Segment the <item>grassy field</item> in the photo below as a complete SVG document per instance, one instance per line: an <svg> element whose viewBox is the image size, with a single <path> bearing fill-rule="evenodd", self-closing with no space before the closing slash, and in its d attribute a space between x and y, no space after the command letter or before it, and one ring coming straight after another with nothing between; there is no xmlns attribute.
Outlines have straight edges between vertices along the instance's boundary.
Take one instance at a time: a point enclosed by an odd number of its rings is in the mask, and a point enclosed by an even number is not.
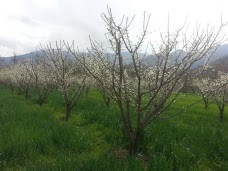
<svg viewBox="0 0 228 171"><path fill-rule="evenodd" d="M121 124L118 117L118 108L113 104L107 109L98 92L94 91L89 92L88 96L83 96L77 105L73 110L72 116L67 124L62 118L64 115L64 105L61 94L57 92L52 93L45 104L41 107L35 103L35 95L28 99L11 92L9 89L0 86L0 170L84 170L130 170L136 170L134 171L147 170L163 171L170 170L204 170L228 170L228 110L225 111L225 120L220 123L217 107L211 104L207 110L205 110L202 103L197 104L176 116L175 115L182 107L199 99L196 95L190 94L182 94L176 101L170 110L165 113L162 117L155 120L145 131L145 141L140 145L141 152L137 155L133 157L129 157L126 150L127 142L122 136Z"/></svg>

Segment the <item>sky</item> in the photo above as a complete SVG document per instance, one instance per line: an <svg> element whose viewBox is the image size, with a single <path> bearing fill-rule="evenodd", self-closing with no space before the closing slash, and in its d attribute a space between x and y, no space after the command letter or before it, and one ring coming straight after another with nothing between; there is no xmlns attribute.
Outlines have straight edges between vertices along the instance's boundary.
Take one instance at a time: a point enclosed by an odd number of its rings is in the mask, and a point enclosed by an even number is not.
<svg viewBox="0 0 228 171"><path fill-rule="evenodd" d="M228 22L228 12L227 8L228 4L228 0L0 0L0 56L3 57L12 56L14 53L18 55L26 53L36 50L37 46L41 44L44 45L49 42L54 42L60 40L64 40L70 42L74 40L76 45L81 49L85 49L90 46L89 41L89 35L93 39L99 42L105 42L105 38L104 34L106 30L105 24L102 19L100 14L103 12L107 12L107 5L112 9L113 15L117 21L121 19L123 14L130 17L136 16L131 30L133 34L139 32L144 11L151 15L149 28L155 35L149 38L156 39L159 32L163 30L167 27L168 15L170 24L174 29L182 26L186 19L188 23L199 23L208 24L214 26L218 25L222 17L224 22Z"/></svg>

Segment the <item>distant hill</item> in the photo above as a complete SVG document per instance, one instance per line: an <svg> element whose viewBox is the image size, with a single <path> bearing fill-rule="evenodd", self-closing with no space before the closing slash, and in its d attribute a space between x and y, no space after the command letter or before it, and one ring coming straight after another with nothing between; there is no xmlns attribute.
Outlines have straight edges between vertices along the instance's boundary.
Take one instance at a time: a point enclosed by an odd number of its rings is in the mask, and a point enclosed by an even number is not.
<svg viewBox="0 0 228 171"><path fill-rule="evenodd" d="M0 66L9 66L15 63L18 63L19 61L19 63L27 59L31 58L35 58L36 56L40 56L40 57L44 56L44 53L41 51L34 51L32 52L20 55L8 57L0 57Z"/></svg>
<svg viewBox="0 0 228 171"><path fill-rule="evenodd" d="M218 60L222 58L223 58L223 57L228 55L228 44L222 44L224 45L220 45L216 50L210 57L210 60L208 62L209 64L213 63L213 62ZM203 65L206 58L207 57L202 58L201 60L197 61L195 65L197 66L202 65Z"/></svg>
<svg viewBox="0 0 228 171"><path fill-rule="evenodd" d="M228 44L223 44L218 47L216 51L212 54L210 58L209 63L217 62L222 59L223 62L224 60L228 62ZM15 58L18 62L31 58L35 57L35 55L42 57L44 56L44 53L41 51L36 51L21 55L19 55ZM155 64L156 60L156 56L151 54L148 55L143 58L143 54L139 54L139 55L143 62L147 64L148 66L152 66ZM0 66L8 66L13 64L15 60L13 56L9 57L0 57ZM172 60L172 58L175 59L178 55L178 59L180 59L184 57L187 53L187 52L179 50L177 50L173 52L172 51L170 59ZM132 63L131 54L127 52L122 52L122 55L124 60L124 64L128 65ZM199 66L204 64L204 62L207 58L206 55L205 57L195 63L194 66L195 67ZM109 57L111 61L114 61L114 55L111 54ZM72 57L71 54L70 57Z"/></svg>
<svg viewBox="0 0 228 171"><path fill-rule="evenodd" d="M41 51L35 51L21 55L17 55L15 58L14 56L8 57L0 57L0 66L9 66L15 63L15 62L19 62L19 63L27 59L31 58L35 58L36 56L43 57L45 56L43 52ZM130 53L127 52L123 52L122 54L124 62L124 64L127 64L125 65L132 63L132 61ZM111 54L109 57L110 60L113 61L114 61L114 54ZM73 58L74 57L70 54L69 53L69 58ZM63 51L63 53L68 53L65 51ZM143 54L140 54L140 56L143 56Z"/></svg>
<svg viewBox="0 0 228 171"><path fill-rule="evenodd" d="M209 63L212 65L217 65L224 64L228 64L228 54L224 56Z"/></svg>
<svg viewBox="0 0 228 171"><path fill-rule="evenodd" d="M185 51L177 50L175 51L170 54L170 58L169 58L171 61L177 59L177 60L181 60L187 53ZM149 55L142 59L142 61L148 65L148 66L152 66L155 65L157 58L158 55L159 57L159 54L155 55Z"/></svg>
<svg viewBox="0 0 228 171"><path fill-rule="evenodd" d="M228 45L228 44L222 44L224 45L220 45L213 53L207 55L210 57L208 62L209 64L219 60L222 58L227 58L222 60L227 60L228 63ZM177 50L173 52L172 51L170 59L172 60L172 58L175 59L178 55L178 59L180 59L184 57L187 53L187 52L179 50ZM156 61L156 56L154 55L149 55L142 60L150 66L154 65ZM209 57L205 56L194 64L193 67L197 67L202 65L206 62L204 61L209 59L207 58Z"/></svg>

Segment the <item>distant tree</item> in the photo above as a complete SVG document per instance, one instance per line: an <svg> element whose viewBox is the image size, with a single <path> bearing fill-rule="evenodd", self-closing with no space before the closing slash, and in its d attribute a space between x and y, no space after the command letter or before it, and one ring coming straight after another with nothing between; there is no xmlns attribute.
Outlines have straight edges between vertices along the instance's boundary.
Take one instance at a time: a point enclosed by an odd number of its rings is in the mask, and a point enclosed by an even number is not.
<svg viewBox="0 0 228 171"><path fill-rule="evenodd" d="M212 84L212 89L214 90L213 97L219 109L220 119L223 120L224 118L224 113L225 107L228 102L228 74L224 73L221 73L220 71L218 79L216 79L214 84Z"/></svg>
<svg viewBox="0 0 228 171"><path fill-rule="evenodd" d="M14 52L12 59L12 64L14 65L18 63L18 61L16 53Z"/></svg>
<svg viewBox="0 0 228 171"><path fill-rule="evenodd" d="M56 84L60 91L62 92L66 109L66 113L65 116L66 122L70 118L72 109L78 101L82 94L85 88L87 75L85 75L85 73L83 69L80 64L75 61L70 55L70 54L69 50L64 50L63 48L63 44L60 42L56 42L55 48L53 48L51 44L48 44L44 49L41 45L40 49L43 51L46 58L46 62L45 63L46 67L51 75L53 76Z"/></svg>
<svg viewBox="0 0 228 171"><path fill-rule="evenodd" d="M103 86L101 86L98 84L97 83L97 88L100 93L101 93L103 100L104 101L106 106L109 107L111 100L112 99L110 94L106 92L103 88Z"/></svg>
<svg viewBox="0 0 228 171"><path fill-rule="evenodd" d="M9 87L12 92L15 90L16 86L13 70L9 67L8 68L4 68L0 70L0 83L8 87Z"/></svg>
<svg viewBox="0 0 228 171"><path fill-rule="evenodd" d="M19 63L12 66L11 69L12 70L11 73L12 75L10 76L12 79L13 84L17 86L16 87L18 90L18 94L24 94L27 99L29 96L29 91L31 88L31 78L28 72L27 72L29 65L28 61L24 61L21 63Z"/></svg>
<svg viewBox="0 0 228 171"><path fill-rule="evenodd" d="M101 94L104 102L105 102L105 103L108 108L111 101L111 97L113 92L112 91L112 86L109 86L111 85L106 83L108 82L103 82L102 87L101 84L98 82L96 82L96 86L98 90ZM99 67L100 74L102 74L99 76L105 79L110 79L109 71L108 73L106 68ZM107 89L109 89L108 93L107 90Z"/></svg>
<svg viewBox="0 0 228 171"><path fill-rule="evenodd" d="M27 71L29 74L31 78L31 82L32 86L38 95L38 99L37 102L41 107L49 95L55 87L55 84L54 75L50 70L48 67L44 58L39 58L37 55L35 58L31 58L29 61L30 65L27 69L28 69Z"/></svg>
<svg viewBox="0 0 228 171"><path fill-rule="evenodd" d="M197 78L193 80L193 84L195 88L196 87L197 88L197 92L199 92L199 95L200 93L202 99L203 99L204 104L204 108L207 109L208 109L209 104L210 94L212 93L210 87L209 89L210 85L210 82L213 80L209 78L203 78L205 79L201 78L202 79Z"/></svg>
<svg viewBox="0 0 228 171"><path fill-rule="evenodd" d="M206 78L196 79L194 80L195 84L201 91L204 95L204 98L212 98L215 102L219 110L220 121L224 119L224 113L225 107L228 102L228 74L220 71L217 74L217 78L214 79L210 78Z"/></svg>

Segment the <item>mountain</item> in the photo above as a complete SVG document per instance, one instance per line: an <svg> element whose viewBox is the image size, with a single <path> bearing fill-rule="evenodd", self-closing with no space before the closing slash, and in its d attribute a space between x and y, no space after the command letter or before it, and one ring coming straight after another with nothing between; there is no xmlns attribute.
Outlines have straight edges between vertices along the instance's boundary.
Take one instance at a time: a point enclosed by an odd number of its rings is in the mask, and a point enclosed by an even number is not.
<svg viewBox="0 0 228 171"><path fill-rule="evenodd" d="M223 44L225 45L220 46L217 51L219 52L215 52L212 56L213 60L210 61L210 64L215 65L222 64L226 64L227 66L228 62L228 44Z"/></svg>
<svg viewBox="0 0 228 171"><path fill-rule="evenodd" d="M0 57L0 66L9 66L16 62L20 62L19 63L27 59L31 58L35 58L37 56L41 57L45 56L44 53L45 52L39 51L35 51L21 55L19 55L15 57L14 56L8 57ZM124 64L127 64L125 65L132 63L131 54L127 52L122 52L123 60L124 60ZM112 61L114 61L114 54L112 54L107 57ZM72 54L68 54L68 55L70 59L73 58ZM64 56L67 52L68 51L63 51ZM141 56L143 56L143 54L138 54Z"/></svg>
<svg viewBox="0 0 228 171"><path fill-rule="evenodd" d="M18 63L19 61L19 63L27 59L31 58L35 58L36 56L40 56L40 57L44 56L44 53L41 51L34 51L32 52L20 55L8 57L0 57L0 66L9 66L15 63Z"/></svg>
<svg viewBox="0 0 228 171"><path fill-rule="evenodd" d="M20 63L28 59L39 57L40 58L44 58L45 56L44 52L42 51L35 51L21 55L14 56L8 57L0 57L0 67L3 66L9 66L15 63ZM66 56L70 59L74 58L72 54L67 54L67 51L62 51L63 56L64 55L68 55Z"/></svg>
<svg viewBox="0 0 228 171"><path fill-rule="evenodd" d="M222 44L224 45L220 45L213 53L208 55L209 56L209 60L208 62L209 64L213 63L213 62L218 60L228 55L228 44ZM205 57L195 63L195 66L203 65L206 59L207 59L206 55Z"/></svg>
<svg viewBox="0 0 228 171"><path fill-rule="evenodd" d="M223 59L228 61L228 48L228 44L223 44L218 47L216 51L212 54L211 55L209 62L210 63L214 63L212 62L217 61L222 58L227 58L227 59ZM37 55L43 58L44 54L42 51L35 51L33 52L21 55L16 56L16 61L21 61L26 60L26 59L35 57ZM139 55L142 60L142 62L146 63L148 66L152 66L155 65L156 61L156 56L151 54L147 55L148 56L143 57L143 53L139 54ZM13 64L14 62L15 64L15 57L11 56L13 57L0 57L0 66L8 66ZM187 52L179 50L175 50L177 51L172 52L170 56L171 61L177 58L178 56L178 59L182 59L187 53ZM125 65L131 65L132 63L131 54L127 52L122 52L123 60L125 61L123 61ZM200 60L195 63L194 66L195 67L202 65L203 65L207 57L205 56ZM112 61L114 61L114 53L107 57ZM70 58L72 58L72 55L69 55Z"/></svg>
<svg viewBox="0 0 228 171"><path fill-rule="evenodd" d="M175 51L170 54L170 59L169 57L170 61L178 60L180 60L185 56L186 56L187 53L185 51L179 50L177 50ZM156 64L157 59L157 55L158 56L160 55L158 54L154 55L148 55L144 58L142 58L142 62L147 64L148 66L152 66Z"/></svg>
<svg viewBox="0 0 228 171"><path fill-rule="evenodd" d="M129 52L123 52L121 53L123 58L123 63L124 65L128 65L133 63L131 55ZM108 60L111 60L109 61L114 62L115 56L115 54L113 53L109 54L108 55ZM144 54L143 53L139 53L139 57L141 60ZM118 61L115 62L118 63Z"/></svg>
<svg viewBox="0 0 228 171"><path fill-rule="evenodd" d="M228 55L228 44L223 44L222 46L221 44L213 54L211 57L212 61L219 59L227 55Z"/></svg>
<svg viewBox="0 0 228 171"><path fill-rule="evenodd" d="M209 60L208 62L209 64L219 60L222 58L227 58L226 60L228 61L228 44L222 44L224 45L220 45L216 50L216 51L210 53L206 56L196 62L193 66L193 67L197 67L203 65L204 65L205 61L208 60L208 55L209 56ZM170 60L175 59L177 57L179 58L177 59L182 59L187 53L187 52L180 50L176 50L170 54ZM156 60L156 56L154 55L149 55L142 59L142 60L150 66L153 66L155 64ZM226 59L222 59L224 60Z"/></svg>
<svg viewBox="0 0 228 171"><path fill-rule="evenodd" d="M225 56L210 63L210 64L214 65L227 64L228 64L228 55Z"/></svg>

